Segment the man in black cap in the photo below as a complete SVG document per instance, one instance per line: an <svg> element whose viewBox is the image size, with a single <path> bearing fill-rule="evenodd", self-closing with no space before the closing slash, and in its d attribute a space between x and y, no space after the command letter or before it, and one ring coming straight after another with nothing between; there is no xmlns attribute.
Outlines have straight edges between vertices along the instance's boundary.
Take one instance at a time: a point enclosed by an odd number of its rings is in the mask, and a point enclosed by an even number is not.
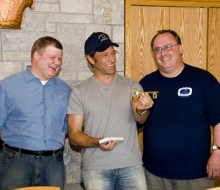
<svg viewBox="0 0 220 190"><path fill-rule="evenodd" d="M138 101L132 101L131 92L133 87L142 91L142 87L135 81L124 77L116 73L116 51L113 46L118 47L119 45L111 41L108 35L102 32L98 32L93 34L85 41L85 52L87 60L94 67L94 75L73 88L70 96L68 108L69 139L71 144L83 147L82 156L82 175L84 184L87 190L125 190L146 190L147 188L137 136L136 121L143 123L147 118L148 114L147 110L154 104L148 93L143 93ZM111 139L103 144L99 142L105 137ZM109 138L110 137L117 137L116 140ZM117 141L118 138L123 140Z"/></svg>

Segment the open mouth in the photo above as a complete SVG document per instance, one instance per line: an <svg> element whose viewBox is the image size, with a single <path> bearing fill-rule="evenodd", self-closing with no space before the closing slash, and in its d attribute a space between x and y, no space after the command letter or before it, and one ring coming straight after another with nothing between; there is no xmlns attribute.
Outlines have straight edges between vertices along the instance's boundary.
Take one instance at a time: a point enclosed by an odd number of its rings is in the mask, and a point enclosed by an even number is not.
<svg viewBox="0 0 220 190"><path fill-rule="evenodd" d="M49 68L55 71L57 71L57 67L55 67L49 66Z"/></svg>

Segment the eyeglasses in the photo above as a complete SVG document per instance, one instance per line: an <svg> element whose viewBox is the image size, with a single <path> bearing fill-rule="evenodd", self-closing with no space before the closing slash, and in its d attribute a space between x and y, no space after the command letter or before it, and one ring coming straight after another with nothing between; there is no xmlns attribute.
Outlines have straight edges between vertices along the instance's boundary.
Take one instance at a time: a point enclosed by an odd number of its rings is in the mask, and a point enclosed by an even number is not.
<svg viewBox="0 0 220 190"><path fill-rule="evenodd" d="M154 49L153 50L155 54L158 54L162 52L163 49L165 52L169 52L173 49L171 48L177 45L178 45L180 44L176 44L174 45L167 45L163 47L157 47Z"/></svg>

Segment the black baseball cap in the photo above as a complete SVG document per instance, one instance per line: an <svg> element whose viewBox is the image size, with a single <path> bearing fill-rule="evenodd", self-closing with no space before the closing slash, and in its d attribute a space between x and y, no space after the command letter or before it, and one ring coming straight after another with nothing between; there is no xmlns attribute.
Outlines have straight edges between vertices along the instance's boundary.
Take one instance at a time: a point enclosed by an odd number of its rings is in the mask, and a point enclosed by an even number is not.
<svg viewBox="0 0 220 190"><path fill-rule="evenodd" d="M112 42L107 34L102 32L95 32L91 34L86 41L84 46L85 54L87 55L91 53L92 51L99 52L105 51L108 47L112 45L116 47L118 47L120 46L116 43Z"/></svg>

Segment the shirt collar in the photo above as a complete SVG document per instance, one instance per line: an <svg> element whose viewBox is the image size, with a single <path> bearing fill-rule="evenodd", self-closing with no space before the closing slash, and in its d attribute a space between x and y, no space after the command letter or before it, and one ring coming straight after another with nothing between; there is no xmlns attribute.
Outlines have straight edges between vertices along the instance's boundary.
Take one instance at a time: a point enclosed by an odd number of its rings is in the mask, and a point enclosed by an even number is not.
<svg viewBox="0 0 220 190"><path fill-rule="evenodd" d="M40 83L40 79L35 77L31 71L30 72L31 65L28 65L24 71L24 76L27 83L31 81L32 80L38 80ZM56 76L52 78L45 84L51 84L52 83L57 84L58 80L58 79Z"/></svg>

